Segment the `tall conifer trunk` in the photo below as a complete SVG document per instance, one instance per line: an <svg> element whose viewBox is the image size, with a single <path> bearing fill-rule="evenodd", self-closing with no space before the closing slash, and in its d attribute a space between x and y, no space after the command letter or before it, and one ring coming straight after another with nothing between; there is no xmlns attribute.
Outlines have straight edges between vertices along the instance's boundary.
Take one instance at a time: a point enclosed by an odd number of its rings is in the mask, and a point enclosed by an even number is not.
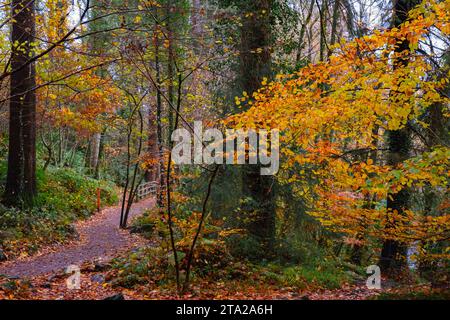
<svg viewBox="0 0 450 320"><path fill-rule="evenodd" d="M245 19L241 28L241 53L240 58L241 68L241 72L240 76L242 80L241 85L243 90L251 94L260 88L264 77L271 78L271 34L270 11L273 4L273 0L261 0L259 1L247 1L246 11L253 14L251 17ZM263 248L268 255L272 250L275 234L275 213L273 185L273 177L260 175L260 165L245 165L243 169L243 195L252 199L257 206L252 207L252 221L249 227L249 232L261 243Z"/></svg>
<svg viewBox="0 0 450 320"><path fill-rule="evenodd" d="M5 202L12 205L17 204L23 199L28 205L32 203L37 191L35 171L36 163L36 152L35 148L36 134L36 98L34 90L35 84L35 64L27 62L32 55L32 44L34 40L35 26L35 1L21 0L13 0L11 3L12 7L11 40L12 45L11 68L13 72L10 79L10 109L8 167L7 180L4 198Z"/></svg>
<svg viewBox="0 0 450 320"><path fill-rule="evenodd" d="M390 166L395 167L407 159L411 148L411 139L408 127L397 130L388 132L388 146L389 150L388 154L387 161ZM383 271L393 270L397 271L406 265L406 247L399 241L389 239L384 242L381 254L380 265ZM397 27L407 21L408 17L409 11L415 7L421 1L415 0L394 0L393 7L393 18L392 27ZM389 194L387 198L387 208L388 212L397 212L401 214L408 208L409 202L409 191L405 188L395 194ZM409 50L409 43L406 39L399 42L395 52L400 53ZM408 62L409 56L402 58L397 58L394 62L394 68L400 68L405 66ZM393 94L392 99L393 103L397 103ZM388 228L396 227L393 225L387 225Z"/></svg>

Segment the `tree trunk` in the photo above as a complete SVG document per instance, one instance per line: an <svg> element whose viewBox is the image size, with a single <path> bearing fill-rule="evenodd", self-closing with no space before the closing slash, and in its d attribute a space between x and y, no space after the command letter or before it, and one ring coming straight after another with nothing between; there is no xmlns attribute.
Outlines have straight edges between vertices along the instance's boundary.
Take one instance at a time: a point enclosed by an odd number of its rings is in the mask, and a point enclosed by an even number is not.
<svg viewBox="0 0 450 320"><path fill-rule="evenodd" d="M315 0L311 0L310 3L307 13L307 14L304 21L302 21L298 43L296 58L296 66L298 67L300 63L301 62L303 49L305 48L305 34L307 31L308 25L310 24L314 8Z"/></svg>
<svg viewBox="0 0 450 320"><path fill-rule="evenodd" d="M34 39L35 25L35 14L34 1L12 0L12 14L13 14L11 39L12 45L11 70L19 70L11 75L10 82L10 114L9 135L8 166L7 179L4 199L6 203L12 205L17 204L22 200L31 205L36 192L36 178L35 174L36 158L35 142L36 138L36 99L34 90L35 84L35 67L33 62L23 67L32 55L32 43Z"/></svg>
<svg viewBox="0 0 450 320"><path fill-rule="evenodd" d="M89 52L102 57L107 51L106 44L110 38L110 34L102 31L109 28L107 20L98 18L102 16L102 10L108 3L109 1L91 0L91 4L89 17L91 20L88 24L88 29L92 34L86 38L88 42ZM99 164L101 148L102 132L96 132L92 134L90 143L89 166L89 173L95 177L99 177ZM95 72L98 77L103 78L107 75L107 70L102 66L95 69Z"/></svg>
<svg viewBox="0 0 450 320"><path fill-rule="evenodd" d="M332 45L336 44L337 40L338 32L338 24L340 17L340 12L341 0L335 0L333 9L332 24L331 30L330 45ZM328 56L331 56L332 52L332 50L328 50Z"/></svg>
<svg viewBox="0 0 450 320"><path fill-rule="evenodd" d="M174 39L172 22L170 18L172 13L171 12L171 1L169 1L168 9L167 14L167 34L168 38L167 57L167 69L168 75L167 73L168 83L168 97L170 104L174 105L174 72L175 74L174 67L175 60L174 53ZM169 128L167 132L167 141L170 141L172 132L174 125L174 112L167 102L167 109Z"/></svg>
<svg viewBox="0 0 450 320"><path fill-rule="evenodd" d="M147 151L150 156L151 164L151 169L147 169L146 180L150 182L158 181L158 177L159 155L158 132L156 109L148 108L148 132Z"/></svg>
<svg viewBox="0 0 450 320"><path fill-rule="evenodd" d="M410 130L406 127L402 129L388 132L388 141L389 151L387 160L389 165L393 167L397 166L408 158L411 146ZM406 266L406 249L405 245L398 241L389 239L384 242L381 254L380 262L380 266L384 272L394 271L397 272ZM407 21L409 11L420 2L417 0L412 1L408 0L394 0L393 22L391 26L396 27ZM409 193L407 189L404 189L395 194L389 194L387 198L387 208L388 212L397 212L401 214L404 210L408 208L409 200ZM398 46L395 51L399 53L409 49L409 44L407 40L403 40ZM408 57L401 59L397 59L394 63L394 68L404 67L408 62ZM395 94L391 98L395 104ZM388 228L395 227L388 224Z"/></svg>
<svg viewBox="0 0 450 320"><path fill-rule="evenodd" d="M327 29L328 9L328 5L327 1L322 1L322 4L320 9L319 7L320 21L320 58L319 56L320 61L324 61L327 55L328 50L327 37Z"/></svg>
<svg viewBox="0 0 450 320"><path fill-rule="evenodd" d="M158 169L158 173L159 175L157 181L158 181L157 196L157 206L162 209L164 205L165 175L165 164L163 150L163 139L162 116L162 96L160 90L157 90L156 97L156 122L157 132L158 158L159 162ZM154 43L155 47L155 58L156 80L158 86L162 85L161 84L160 55L160 44L159 37L157 33L155 33L155 39Z"/></svg>
<svg viewBox="0 0 450 320"><path fill-rule="evenodd" d="M256 1L249 5L248 11L255 14L251 17L244 20L241 29L241 52L240 57L241 69L242 89L251 94L258 90L264 77L271 78L271 34L270 11L273 4L273 0L262 0ZM243 195L251 198L258 207L251 209L255 212L248 212L253 215L253 220L248 227L250 234L260 241L265 252L269 255L273 249L275 234L275 217L274 194L272 186L273 182L273 177L260 175L260 165L245 165L243 168ZM261 53L256 53L258 49L262 49Z"/></svg>
<svg viewBox="0 0 450 320"><path fill-rule="evenodd" d="M192 6L191 23L192 27L193 45L195 52L199 54L201 53L201 47L203 35L203 20L204 20L202 16L204 11L203 5L203 1L201 0L192 0Z"/></svg>
<svg viewBox="0 0 450 320"><path fill-rule="evenodd" d="M92 136L91 140L91 144L90 153L91 151L90 158L90 169L91 173L95 173L96 170L98 166L99 157L100 151L101 137L101 133L94 133Z"/></svg>
<svg viewBox="0 0 450 320"><path fill-rule="evenodd" d="M445 104L437 103L430 107L427 121L430 126L426 132L427 144L430 150L434 147L439 146L444 146L449 145L450 139L450 135L449 126L450 122L444 114L447 107ZM443 195L439 187L434 187L429 185L424 188L424 211L426 216L436 216L443 213L438 206ZM433 274L439 270L439 261L434 261L427 259L420 259L418 262L418 269L422 277L433 280ZM436 250L444 250L444 244L440 243L434 243L431 241L421 241L419 245L428 252ZM443 59L445 63L442 74L444 78L450 69L450 48L447 47L447 52ZM443 95L450 96L450 85L447 85L447 87L443 89Z"/></svg>
<svg viewBox="0 0 450 320"><path fill-rule="evenodd" d="M97 179L101 178L100 177L100 167L103 156L105 144L105 139L106 129L104 129L102 133L100 135L100 140L98 153L97 162L95 167L94 176Z"/></svg>

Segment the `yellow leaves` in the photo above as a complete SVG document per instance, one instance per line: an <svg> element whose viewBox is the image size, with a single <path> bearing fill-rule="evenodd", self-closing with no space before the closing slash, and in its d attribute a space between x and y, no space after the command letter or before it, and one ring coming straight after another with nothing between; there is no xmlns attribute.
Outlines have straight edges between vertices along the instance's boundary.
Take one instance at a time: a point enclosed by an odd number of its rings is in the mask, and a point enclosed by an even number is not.
<svg viewBox="0 0 450 320"><path fill-rule="evenodd" d="M141 4L142 2L146 8L155 7L161 7L161 5L158 1L152 0L141 0ZM139 10L143 10L145 8L141 5L138 6Z"/></svg>
<svg viewBox="0 0 450 320"><path fill-rule="evenodd" d="M396 130L404 127L409 119L421 130L430 131L421 119L432 104L448 104L449 100L440 94L441 88L449 84L448 76L438 79L428 76L433 67L422 55L407 51L400 53L394 52L400 41L408 40L413 44L412 48L427 35L431 26L441 28L441 33L448 34L449 9L449 0L439 3L430 0L428 6L423 6L413 13L416 17L400 27L384 31L375 31L372 35L350 42L341 41L335 55L326 62L309 65L292 75L277 75L272 83L263 78L261 89L250 98L247 93L235 98L237 106L250 99L254 103L248 111L230 118L227 122L239 127L257 125L264 128L276 128L283 132L281 139L281 153L283 157L281 182L290 184L296 196L300 196L314 208L310 213L332 230L351 234L364 231L376 237L394 237L406 239L425 239L439 228L449 228L449 216L427 218L426 222L421 220L422 215L411 211L387 212L384 200L407 188L418 189L428 186L436 187L444 193L448 188L448 160L450 156L449 148L442 147L408 160L395 167L385 165L378 149L387 144L385 130ZM391 234L382 235L388 218L406 224ZM392 61L401 58L408 58L408 65L394 67ZM406 229L407 225L414 226L413 231ZM378 157L376 162L370 158L374 155Z"/></svg>
<svg viewBox="0 0 450 320"><path fill-rule="evenodd" d="M111 86L110 80L103 79L90 70L73 75L75 76L65 79L66 87L57 87L47 86L38 91L38 109L45 109L44 120L52 124L72 127L81 132L91 131L92 132L97 131L99 126L99 116L109 114L114 111L121 102L120 93L115 87ZM41 79L49 74L47 73L38 72L39 77L37 82L45 82L53 79ZM62 74L66 74L66 70L60 70ZM75 89L78 93L74 94Z"/></svg>
<svg viewBox="0 0 450 320"><path fill-rule="evenodd" d="M277 126L281 129L294 130L296 135L303 145L315 141L317 135L330 133L342 139L348 138L357 139L358 143L367 143L368 136L360 133L379 125L384 129L396 130L405 125L408 119L417 119L425 110L432 100L437 103L441 98L437 90L437 83L423 79L426 71L430 66L423 58L415 57L407 67L393 69L390 61L377 54L377 47L386 52L392 52L395 41L390 48L384 48L389 39L405 39L416 30L421 30L428 25L423 22L412 21L404 26L383 32L379 31L374 34L347 44L343 44L342 55L331 57L329 62L307 66L298 72L295 77L287 75L277 75L276 82L268 83L268 79L263 79L262 84L264 89L254 95L255 104L247 114L246 122L264 122L262 126ZM356 45L360 54L353 56L347 55ZM236 100L238 105L243 101Z"/></svg>
<svg viewBox="0 0 450 320"><path fill-rule="evenodd" d="M164 40L163 44L164 48L168 49L170 46L170 42L167 38L166 40Z"/></svg>

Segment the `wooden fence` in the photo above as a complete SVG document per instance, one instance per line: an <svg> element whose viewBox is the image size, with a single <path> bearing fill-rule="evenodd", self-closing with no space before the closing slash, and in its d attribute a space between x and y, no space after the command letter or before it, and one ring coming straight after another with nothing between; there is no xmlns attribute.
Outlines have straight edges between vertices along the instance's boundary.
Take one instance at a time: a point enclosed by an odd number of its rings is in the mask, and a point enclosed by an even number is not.
<svg viewBox="0 0 450 320"><path fill-rule="evenodd" d="M158 188L157 182L153 181L151 182L147 182L142 184L138 186L137 193L135 197L135 202L137 202L149 196L150 195L156 195L157 191L157 186Z"/></svg>

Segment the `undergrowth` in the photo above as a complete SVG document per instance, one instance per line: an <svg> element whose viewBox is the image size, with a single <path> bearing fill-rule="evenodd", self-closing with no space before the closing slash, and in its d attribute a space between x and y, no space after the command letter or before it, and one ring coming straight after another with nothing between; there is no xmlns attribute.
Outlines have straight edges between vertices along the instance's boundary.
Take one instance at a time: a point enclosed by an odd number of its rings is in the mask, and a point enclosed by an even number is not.
<svg viewBox="0 0 450 320"><path fill-rule="evenodd" d="M115 184L109 182L96 180L83 175L69 168L50 168L45 172L38 169L37 180L39 193L32 208L13 208L0 205L0 250L9 257L28 254L34 252L43 244L62 241L75 235L75 231L72 225L75 220L87 218L97 210L96 200L97 194L96 189L101 188L101 200L102 206L108 206L116 204L118 200ZM0 186L4 186L6 175L6 162L0 162ZM0 193L3 193L3 187L0 187Z"/></svg>
<svg viewBox="0 0 450 320"><path fill-rule="evenodd" d="M199 241L196 248L192 272L192 283L203 283L210 287L222 283L236 283L243 286L274 287L290 288L294 290L319 289L334 289L339 288L345 283L350 283L355 280L344 266L334 259L323 257L307 264L303 263L287 264L280 261L267 261L258 263L233 254L235 250L230 247L230 242L221 241L219 236L213 232L212 221L207 221L205 226L206 234ZM155 247L142 248L123 257L117 258L113 263L114 272L113 285L128 288L140 285L155 286L173 286L175 277L175 270L173 258L168 240L167 225L154 210L152 210L134 221L132 229L156 243ZM177 240L177 245L180 268L180 276L183 281L186 260L185 241L179 232ZM176 219L176 224L182 223Z"/></svg>

